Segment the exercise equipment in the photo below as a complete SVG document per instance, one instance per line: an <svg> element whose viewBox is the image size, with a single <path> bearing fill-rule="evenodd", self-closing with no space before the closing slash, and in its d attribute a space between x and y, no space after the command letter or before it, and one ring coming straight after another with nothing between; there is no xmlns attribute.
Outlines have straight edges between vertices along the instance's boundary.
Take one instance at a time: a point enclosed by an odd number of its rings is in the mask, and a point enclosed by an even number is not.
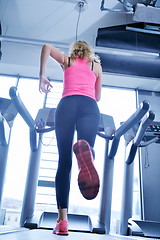
<svg viewBox="0 0 160 240"><path fill-rule="evenodd" d="M149 107L149 103L147 101L143 101L139 106L136 111L136 112L131 115L117 130L115 130L114 136L109 150L108 148L108 144L106 145L105 158L104 162L105 162L104 172L103 183L102 197L100 211L100 222L101 222L105 225L106 233L108 233L109 235L110 230L111 212L112 194L113 182L114 164L114 160L119 144L121 136L122 136L137 123L141 120L148 111ZM101 137L103 137L102 134Z"/></svg>
<svg viewBox="0 0 160 240"><path fill-rule="evenodd" d="M3 224L4 220L4 210L1 209L1 205L3 190L5 176L7 160L8 153L9 147L11 130L13 125L13 122L17 114L17 111L12 102L10 99L2 98L0 98L0 224Z"/></svg>
<svg viewBox="0 0 160 240"><path fill-rule="evenodd" d="M26 108L21 99L18 92L16 87L11 87L9 93L13 103L17 110L24 120L28 126L30 131L30 156L28 169L28 173L27 177L25 190L23 203L22 208L21 220L20 225L24 227L24 222L30 217L34 215L34 206L36 194L36 188L38 184L38 177L40 162L40 158L42 143L41 141L43 132L51 130L53 130L52 127L48 129L47 124L49 113L50 112L48 109L44 109L45 112L47 117L43 118L42 117L41 110L39 111L35 122L34 120Z"/></svg>
<svg viewBox="0 0 160 240"><path fill-rule="evenodd" d="M6 169L8 153L12 128L14 121L15 118L18 112L17 111L13 103L10 99L2 98L0 98L0 236L3 234L16 232L19 231L28 230L23 228L13 226L5 225L4 225L6 210L1 207L3 191L4 186Z"/></svg>
<svg viewBox="0 0 160 240"><path fill-rule="evenodd" d="M105 149L104 170L102 184L102 191L100 209L99 215L99 219L84 215L68 214L69 222L69 230L78 231L100 233L102 234L110 232L111 202L112 198L113 172L114 168L114 158L117 152L120 139L122 135L123 135L145 115L149 108L148 102L144 101L139 107L133 115L121 126L116 130L113 118L114 117L103 114L101 114L101 119L98 134L101 137L105 139ZM52 229L54 220L57 218L57 213L49 212L35 212L34 207L36 194L36 190L38 183L38 176L40 159L41 145L41 138L45 131L54 130L54 115L55 109L53 110L44 108L40 110L37 116L35 122L22 102L18 93L17 88L13 87L10 90L10 96L20 114L29 127L30 129L30 142L31 150L28 171L24 196L21 216L21 220L20 225L31 229L38 228L43 228ZM46 128L48 119L51 119L50 129ZM55 182L48 182L49 185L53 187L55 186ZM108 145L111 141L111 146Z"/></svg>
<svg viewBox="0 0 160 240"><path fill-rule="evenodd" d="M16 87L12 87L10 90L10 96L15 106L22 117L26 123L29 127L30 131L30 148L31 148L28 171L24 196L21 215L20 225L31 229L38 228L53 228L53 223L57 218L57 213L51 212L35 212L34 208L36 193L36 189L38 185L43 183L38 181L38 177L40 161L41 143L42 136L46 131L50 131L54 130L54 117L55 109L51 109L47 108L40 109L34 122L32 117L21 100L21 99ZM96 220L92 219L88 216L84 215L68 214L70 225L70 230L79 231L90 232L105 233L105 226ZM100 130L105 132L104 136L108 141L114 137L110 136L114 133L108 130L108 126L115 128L113 118L102 114L101 117ZM48 180L47 186L55 187L55 183ZM106 125L106 127L103 126Z"/></svg>
<svg viewBox="0 0 160 240"><path fill-rule="evenodd" d="M134 127L131 131L127 133L133 141L128 141L128 137L127 134L125 139L126 143L126 151L127 153L125 159L124 183L121 213L120 228L120 234L127 235L133 235L151 237L160 237L160 206L159 208L160 195L158 185L159 187L159 162L154 160L158 158L158 154L160 139L160 122L154 122L155 115L151 110L146 117L139 125ZM132 216L133 192L133 178L134 160L138 147L140 150L141 155L140 160L140 184L141 190L140 194L141 198L141 219L133 219ZM146 152L150 154L151 160L147 159ZM151 147L148 149L146 148Z"/></svg>

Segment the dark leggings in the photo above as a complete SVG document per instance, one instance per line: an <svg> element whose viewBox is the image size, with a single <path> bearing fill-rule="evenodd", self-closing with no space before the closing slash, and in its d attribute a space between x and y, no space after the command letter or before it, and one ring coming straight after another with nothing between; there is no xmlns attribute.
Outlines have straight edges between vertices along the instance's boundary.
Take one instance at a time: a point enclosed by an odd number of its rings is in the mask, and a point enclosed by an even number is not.
<svg viewBox="0 0 160 240"><path fill-rule="evenodd" d="M100 114L96 101L89 97L84 96L80 95L75 95L62 98L59 103L56 110L55 121L55 127L59 157L58 167L56 177L56 192L57 204L58 208L68 208L68 202L70 186L70 175L72 163L72 148L74 133L77 129L77 140L82 139L87 141L92 148L94 147L95 140L99 124Z"/></svg>

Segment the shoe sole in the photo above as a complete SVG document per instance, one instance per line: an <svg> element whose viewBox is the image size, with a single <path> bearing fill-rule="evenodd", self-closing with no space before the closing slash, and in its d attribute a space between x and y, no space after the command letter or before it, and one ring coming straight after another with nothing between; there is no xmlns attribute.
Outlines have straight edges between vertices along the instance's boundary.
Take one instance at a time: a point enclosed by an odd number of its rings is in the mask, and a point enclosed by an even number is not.
<svg viewBox="0 0 160 240"><path fill-rule="evenodd" d="M53 230L53 234L59 235L68 236L70 234L68 232L58 231L54 230L56 231Z"/></svg>
<svg viewBox="0 0 160 240"><path fill-rule="evenodd" d="M97 195L99 191L99 189L100 183L98 174L94 166L92 154L90 147L87 141L83 140L79 140L73 147L73 150L77 158L78 164L78 166L80 170L78 177L78 184L81 192L84 198L85 198L88 200L94 199Z"/></svg>

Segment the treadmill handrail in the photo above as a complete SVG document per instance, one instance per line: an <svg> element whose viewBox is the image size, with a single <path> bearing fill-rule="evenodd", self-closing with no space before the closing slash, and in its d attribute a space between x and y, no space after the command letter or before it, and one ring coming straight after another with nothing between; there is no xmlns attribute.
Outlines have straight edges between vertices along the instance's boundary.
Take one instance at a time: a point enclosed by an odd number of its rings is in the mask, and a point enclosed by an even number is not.
<svg viewBox="0 0 160 240"><path fill-rule="evenodd" d="M105 129L100 129L100 127L97 133L97 135L105 139L106 140L113 140L115 132L115 128L114 130L112 127L108 127L104 130ZM104 132L106 133L102 133L102 131Z"/></svg>
<svg viewBox="0 0 160 240"><path fill-rule="evenodd" d="M137 150L142 139L144 135L146 130L150 123L154 120L155 116L155 115L153 111L149 111L148 116L148 117L143 120L141 121L143 122L141 122L136 135L133 141L133 143L130 150L128 157L126 161L127 164L131 164L134 160Z"/></svg>
<svg viewBox="0 0 160 240"><path fill-rule="evenodd" d="M97 133L97 135L105 139L106 140L111 140L115 137L112 135L111 136L100 132L99 130Z"/></svg>
<svg viewBox="0 0 160 240"><path fill-rule="evenodd" d="M9 143L8 142L9 135L6 135L6 130L9 131L9 129L10 129L8 124L7 123L7 122L3 116L2 115L0 111L0 144L1 146L5 146Z"/></svg>
<svg viewBox="0 0 160 240"><path fill-rule="evenodd" d="M149 111L148 116L146 119L142 120L138 129L138 130L134 139L134 143L136 146L140 146L139 145L144 135L147 128L154 119L155 117L155 113L153 111Z"/></svg>
<svg viewBox="0 0 160 240"><path fill-rule="evenodd" d="M10 88L9 93L10 96L17 110L28 126L29 126L30 130L34 130L35 128L35 122L25 106L22 101L18 92L17 88L13 86L13 87Z"/></svg>
<svg viewBox="0 0 160 240"><path fill-rule="evenodd" d="M134 125L139 122L142 118L147 112L149 109L149 103L147 101L143 101L139 106L135 113L130 116L128 120L127 120L116 130L115 135L116 138L120 138L123 135Z"/></svg>
<svg viewBox="0 0 160 240"><path fill-rule="evenodd" d="M139 122L149 109L149 105L148 101L143 101L139 106L135 113L130 116L128 120L123 123L115 132L115 136L112 142L111 148L108 156L109 156L110 159L113 159L115 156L117 152L120 139L120 137L126 133L129 129L137 123Z"/></svg>
<svg viewBox="0 0 160 240"><path fill-rule="evenodd" d="M150 144L159 142L160 138L156 136L154 138L146 142L141 142L139 146L140 147L142 148L145 147L149 146Z"/></svg>

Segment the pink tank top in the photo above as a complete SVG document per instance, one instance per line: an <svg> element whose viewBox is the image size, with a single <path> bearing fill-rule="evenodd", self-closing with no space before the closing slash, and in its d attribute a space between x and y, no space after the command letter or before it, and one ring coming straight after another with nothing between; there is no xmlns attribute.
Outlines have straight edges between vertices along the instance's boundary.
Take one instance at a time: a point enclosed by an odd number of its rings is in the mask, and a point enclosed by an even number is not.
<svg viewBox="0 0 160 240"><path fill-rule="evenodd" d="M96 100L95 97L95 88L96 78L97 78L94 72L89 68L88 63L87 65L88 60L79 58L76 58L76 60L75 64L69 67L64 71L64 75L63 90L62 97L64 97L74 95L82 95L90 97Z"/></svg>

